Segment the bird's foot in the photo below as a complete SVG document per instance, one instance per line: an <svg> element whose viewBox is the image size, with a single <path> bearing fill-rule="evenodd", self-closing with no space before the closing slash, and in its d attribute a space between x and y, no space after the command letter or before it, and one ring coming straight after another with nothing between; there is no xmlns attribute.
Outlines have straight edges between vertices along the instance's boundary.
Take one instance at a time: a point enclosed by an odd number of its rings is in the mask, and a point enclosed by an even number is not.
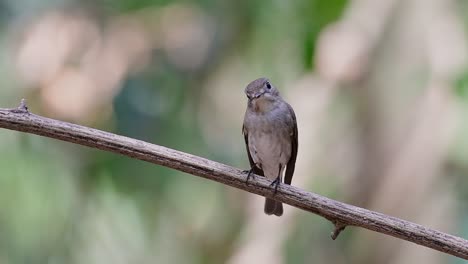
<svg viewBox="0 0 468 264"><path fill-rule="evenodd" d="M274 194L276 194L279 186L281 182L280 181L280 177L277 177L270 185L270 187L274 186Z"/></svg>
<svg viewBox="0 0 468 264"><path fill-rule="evenodd" d="M253 169L248 169L250 170L245 170L242 172L247 174L247 177L245 182L247 185L250 178L255 178L255 174L253 174Z"/></svg>

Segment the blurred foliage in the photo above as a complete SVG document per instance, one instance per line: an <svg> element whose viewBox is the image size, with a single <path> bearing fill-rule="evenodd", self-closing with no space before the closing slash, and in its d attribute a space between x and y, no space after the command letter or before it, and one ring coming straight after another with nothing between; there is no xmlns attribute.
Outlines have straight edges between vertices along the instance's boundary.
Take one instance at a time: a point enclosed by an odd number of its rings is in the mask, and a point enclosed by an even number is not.
<svg viewBox="0 0 468 264"><path fill-rule="evenodd" d="M314 191L353 203L354 191L370 182L384 181L383 176L369 173L370 178L358 178L366 173L365 165L382 153L397 153L396 157L381 162L385 170L398 160L398 151L387 151L394 146L403 149L411 144L396 141L389 124L405 139L413 134L397 129L416 123L405 114L391 115L421 107L415 98L424 97L435 74L406 58L423 48L418 47L397 62L386 62L398 57L388 51L374 57L377 51L353 38L323 42L323 31L338 26L353 1L337 0L264 1L158 0L62 0L26 1L0 0L0 107L12 107L24 96L33 112L158 144L243 168L248 167L241 130L241 122L245 105L243 88L247 82L260 76L269 76L299 114L301 144L299 166L306 168L294 180ZM261 209L252 214L252 200L261 203L262 199L228 187L166 168L104 152L40 137L0 129L0 212L0 263L244 263L234 258L256 237L251 237L259 227L255 220L261 214L263 227L278 224L280 219L264 216ZM285 225L276 227L286 231L279 242L280 249L267 247L280 263L404 263L395 252L405 247L391 247L384 255L376 248L382 244L349 227L336 242L330 239L331 224L315 216L286 206ZM432 186L435 198L440 190L454 190L456 212L443 223L456 223L453 233L468 236L467 194L468 156L468 72L465 68L451 84L448 98L455 98L457 126L447 154L438 159L443 168L432 172L440 177L429 178L427 185L412 179L399 186ZM360 75L351 81L339 71L328 73L325 59L347 62L352 76ZM416 167L427 167L419 151L410 164ZM467 25L465 1L455 1L460 7L460 17ZM403 195L394 190L386 199L418 195L426 190ZM444 257L429 263L463 263L456 259ZM389 40L377 47L402 48ZM332 49L324 60L319 60L318 51ZM323 105L322 116L306 114ZM369 198L366 205L387 205ZM358 46L370 53L368 57L354 50ZM390 213L398 206L377 207ZM361 71L359 67L367 62L373 68ZM361 34L376 42L374 33ZM320 139L315 144L309 143L316 133ZM416 216L403 213L397 216L407 219ZM357 60L348 59L347 54L356 54ZM403 69L402 77L392 73ZM414 202L418 208L428 202ZM437 147L427 152L439 153ZM375 68L376 75L367 76ZM419 144L429 145L430 139ZM435 122L430 128L440 128ZM267 238L272 233L260 233ZM375 115L378 120L368 121Z"/></svg>
<svg viewBox="0 0 468 264"><path fill-rule="evenodd" d="M315 0L311 1L305 0L301 0L300 16L304 18L303 25L303 33L301 34L304 38L303 43L303 58L304 68L308 70L313 69L314 56L314 52L316 49L316 44L320 31L331 22L339 18L346 4L347 0L337 0L325 1Z"/></svg>

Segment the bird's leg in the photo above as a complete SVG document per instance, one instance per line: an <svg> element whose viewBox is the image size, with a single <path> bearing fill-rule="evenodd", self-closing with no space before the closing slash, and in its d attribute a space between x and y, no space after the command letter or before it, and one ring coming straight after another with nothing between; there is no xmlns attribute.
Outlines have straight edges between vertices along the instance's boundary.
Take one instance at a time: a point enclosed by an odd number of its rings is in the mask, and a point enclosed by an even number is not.
<svg viewBox="0 0 468 264"><path fill-rule="evenodd" d="M280 185L281 181L281 164L279 164L279 169L277 178L270 184L270 187L274 185L274 194L278 193L277 192L278 186Z"/></svg>
<svg viewBox="0 0 468 264"><path fill-rule="evenodd" d="M254 178L256 177L254 175L256 174L253 174L253 170L255 169L251 168L250 170L244 170L243 173L247 173L247 177L245 183L248 184L248 182L251 177Z"/></svg>
<svg viewBox="0 0 468 264"><path fill-rule="evenodd" d="M277 192L278 187L280 184L280 177L278 176L270 185L270 187L274 185L274 194L278 193Z"/></svg>

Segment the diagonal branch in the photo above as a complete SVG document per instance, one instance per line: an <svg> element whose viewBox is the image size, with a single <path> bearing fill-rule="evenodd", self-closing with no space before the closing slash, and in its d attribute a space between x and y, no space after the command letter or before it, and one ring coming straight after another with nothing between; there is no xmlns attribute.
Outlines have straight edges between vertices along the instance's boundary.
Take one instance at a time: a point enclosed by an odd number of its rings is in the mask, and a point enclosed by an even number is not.
<svg viewBox="0 0 468 264"><path fill-rule="evenodd" d="M47 118L30 113L23 100L21 105L14 109L0 109L0 127L12 130L20 131L52 138L124 155L130 157L175 169L190 174L208 179L256 194L268 197L273 197L269 181L262 177L253 178L246 184L246 174L236 168L203 158L146 142L78 125ZM333 222L336 227L332 235L334 240L346 226L357 226L405 240L468 260L468 241L464 239L397 218L340 202L306 191L296 187L282 184L274 196L276 200L321 216Z"/></svg>

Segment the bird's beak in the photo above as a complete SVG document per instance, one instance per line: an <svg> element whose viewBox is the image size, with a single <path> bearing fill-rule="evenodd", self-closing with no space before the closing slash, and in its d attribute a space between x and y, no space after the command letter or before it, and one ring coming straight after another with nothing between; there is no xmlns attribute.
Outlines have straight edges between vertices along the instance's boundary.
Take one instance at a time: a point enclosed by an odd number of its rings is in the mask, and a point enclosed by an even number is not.
<svg viewBox="0 0 468 264"><path fill-rule="evenodd" d="M260 91L260 92L252 94L247 94L247 97L249 101L251 101L260 97L264 94L265 94L266 91Z"/></svg>
<svg viewBox="0 0 468 264"><path fill-rule="evenodd" d="M250 98L255 99L256 99L263 95L265 92L266 91L263 91L256 93Z"/></svg>

